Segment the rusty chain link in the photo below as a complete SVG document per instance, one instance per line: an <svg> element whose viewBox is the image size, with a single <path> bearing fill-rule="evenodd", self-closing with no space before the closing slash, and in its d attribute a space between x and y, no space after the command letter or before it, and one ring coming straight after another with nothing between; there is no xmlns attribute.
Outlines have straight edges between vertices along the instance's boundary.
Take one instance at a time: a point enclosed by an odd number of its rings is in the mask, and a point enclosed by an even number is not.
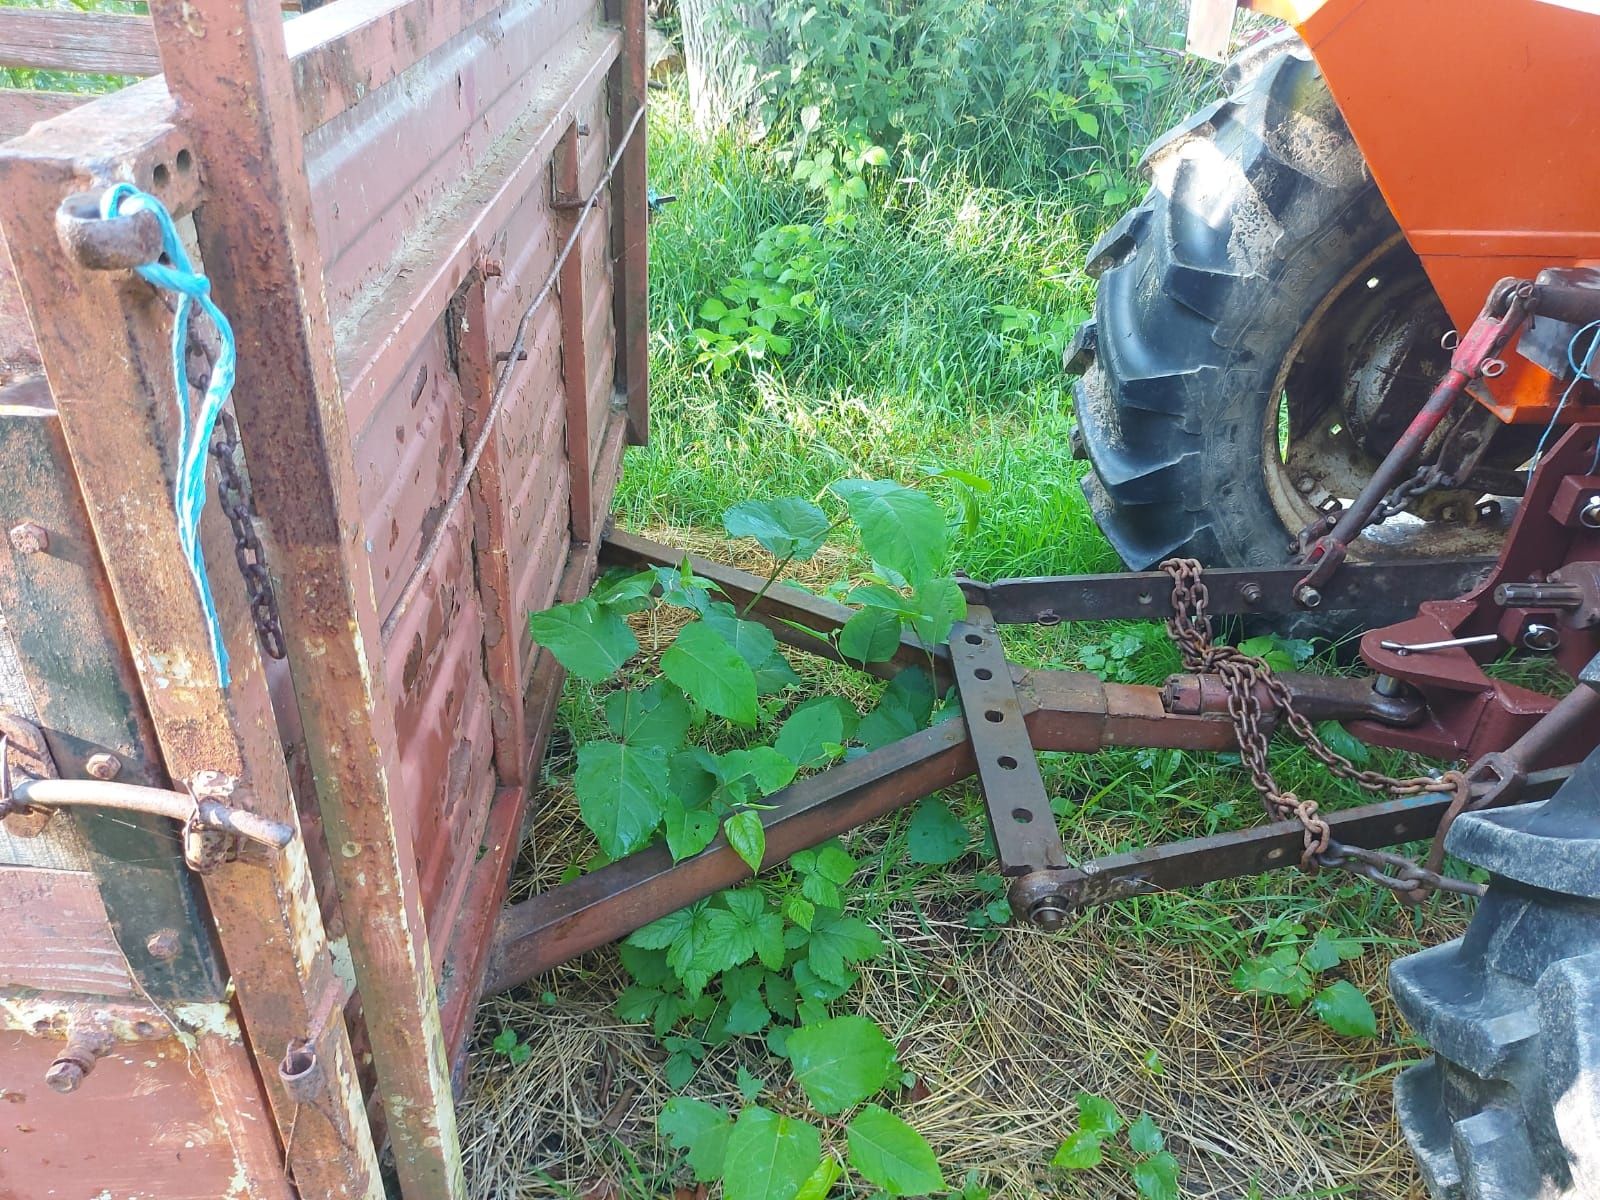
<svg viewBox="0 0 1600 1200"><path fill-rule="evenodd" d="M1267 761L1271 729L1265 725L1261 691L1270 697L1286 726L1331 773L1369 791L1400 797L1432 792L1453 793L1461 800L1468 785L1464 774L1453 770L1438 777L1420 776L1398 778L1359 767L1324 743L1309 720L1295 709L1291 692L1266 662L1231 646L1214 644L1208 608L1209 595L1198 560L1175 557L1159 565L1173 579L1172 613L1166 627L1179 648L1186 670L1219 675L1223 682L1243 761L1271 819L1299 821L1303 831L1302 866L1310 872L1325 866L1351 871L1400 893L1417 894L1432 888L1482 895L1481 885L1452 879L1395 853L1348 846L1333 839L1327 822L1319 815L1318 803L1280 788Z"/></svg>
<svg viewBox="0 0 1600 1200"><path fill-rule="evenodd" d="M1454 480L1445 474L1440 463L1423 464L1409 477L1399 483L1381 499L1365 526L1369 528L1382 523L1409 508L1412 501L1429 492L1454 486Z"/></svg>
<svg viewBox="0 0 1600 1200"><path fill-rule="evenodd" d="M284 659L286 646L276 601L266 563L265 549L255 528L252 499L238 461L239 447L237 425L231 413L224 410L219 416L210 452L218 464L217 495L233 533L235 557L246 587L253 623L263 652L273 659Z"/></svg>

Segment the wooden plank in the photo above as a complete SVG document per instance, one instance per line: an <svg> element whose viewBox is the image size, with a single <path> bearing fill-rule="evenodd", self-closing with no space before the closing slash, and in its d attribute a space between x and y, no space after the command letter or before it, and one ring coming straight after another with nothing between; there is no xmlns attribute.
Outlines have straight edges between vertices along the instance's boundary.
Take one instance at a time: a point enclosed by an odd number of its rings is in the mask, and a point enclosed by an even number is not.
<svg viewBox="0 0 1600 1200"><path fill-rule="evenodd" d="M392 703L378 668L382 652L348 421L323 288L324 262L316 234L282 17L275 0L152 0L166 84L184 108L195 151L217 203L203 205L197 216L198 241L217 302L227 312L238 335L239 379L233 396L257 505L267 527L288 659L327 839L397 1174L406 1200L457 1200L465 1195L463 1169L413 847L393 808L393 774L399 758Z"/></svg>
<svg viewBox="0 0 1600 1200"><path fill-rule="evenodd" d="M24 867L0 870L0 894L6 897L8 934L0 942L0 987L93 993L124 998L136 994L123 955L112 930L92 874Z"/></svg>
<svg viewBox="0 0 1600 1200"><path fill-rule="evenodd" d="M55 207L109 161L142 182L152 179L155 164L174 161L175 112L163 86L135 86L61 117L47 136L25 137L0 146L0 224L55 395L62 427L167 769L175 780L213 769L248 781L252 809L298 828L298 815L241 577L227 569L231 539L221 509L210 505L201 531L233 670L230 687L220 689L203 611L185 565L172 498L176 414L152 396L171 393L170 312L154 288L132 283L126 272L88 271L69 257L55 234ZM384 1191L342 1010L346 992L334 968L301 836L278 854L224 865L203 878L258 1075L265 1081L280 1135L296 1131L284 1158L303 1192L332 1200L381 1200ZM323 1086L306 1105L288 1095L277 1069L287 1044L309 1038L323 1067ZM178 179L167 198L181 214Z"/></svg>
<svg viewBox="0 0 1600 1200"><path fill-rule="evenodd" d="M44 69L108 75L150 76L161 72L154 33L148 18L138 16L5 7L0 8L0 66Z"/></svg>
<svg viewBox="0 0 1600 1200"><path fill-rule="evenodd" d="M35 124L70 110L94 97L82 94L46 91L0 89L0 141L7 140L25 131Z"/></svg>

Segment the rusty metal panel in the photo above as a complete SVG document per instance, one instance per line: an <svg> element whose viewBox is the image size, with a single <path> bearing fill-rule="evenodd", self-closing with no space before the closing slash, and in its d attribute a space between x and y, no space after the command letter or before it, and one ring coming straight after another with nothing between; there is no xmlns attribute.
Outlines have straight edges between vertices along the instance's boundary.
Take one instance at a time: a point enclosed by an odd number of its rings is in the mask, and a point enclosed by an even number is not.
<svg viewBox="0 0 1600 1200"><path fill-rule="evenodd" d="M114 935L94 877L84 872L14 867L0 869L0 895L5 897L8 933L0 943L0 987L46 989L121 997L134 996L135 989L128 966Z"/></svg>
<svg viewBox="0 0 1600 1200"><path fill-rule="evenodd" d="M293 1200L260 1092L236 1025L219 1005L208 1018L212 1027L176 1036L161 1010L122 1003L94 1005L81 1011L100 1014L114 1042L75 1091L62 1095L45 1084L45 1075L65 1043L58 1017L77 1002L59 1005L48 995L0 992L0 1116L0 1196L21 1199L46 1196L113 1196L120 1200Z"/></svg>

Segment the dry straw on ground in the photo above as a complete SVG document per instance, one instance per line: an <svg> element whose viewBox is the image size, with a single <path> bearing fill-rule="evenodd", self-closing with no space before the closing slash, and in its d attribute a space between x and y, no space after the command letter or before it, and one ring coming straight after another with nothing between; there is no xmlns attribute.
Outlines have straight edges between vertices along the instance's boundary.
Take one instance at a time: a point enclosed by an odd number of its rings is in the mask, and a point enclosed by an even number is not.
<svg viewBox="0 0 1600 1200"><path fill-rule="evenodd" d="M1045 1164L1074 1121L1076 1092L1111 1098L1129 1118L1148 1110L1180 1161L1186 1197L1337 1197L1406 1200L1423 1194L1393 1118L1389 1086L1397 1066L1423 1053L1406 1040L1399 1017L1380 1001L1378 1043L1334 1037L1311 1015L1240 996L1227 984L1230 965L1147 936L1112 912L1051 937L1025 928L973 931L963 920L970 903L950 881L934 877L897 899L878 925L892 952L866 970L848 1001L888 1030L919 1085L900 1100L900 1112L929 1139L952 1186L973 1170L999 1199L1132 1197L1132 1187L1121 1171L1051 1172ZM484 1005L461 1117L472 1195L487 1200L551 1197L641 1200L673 1194L650 1186L671 1158L655 1134L655 1117L672 1092L660 1074L665 1052L648 1029L621 1023L611 1009L625 978L610 952L600 952ZM543 794L514 885L514 897L551 886L592 848L569 791L557 786ZM789 1086L786 1068L754 1042L715 1049L701 1066L687 1094L737 1107L739 1066L767 1080L761 1103L803 1114L804 1100ZM1367 994L1382 998L1383 954L1373 951L1345 968ZM504 1027L517 1031L532 1053L518 1064L489 1049L488 1040ZM1450 936L1462 910L1446 902L1435 935ZM859 853L881 843L881 831L863 830L854 844ZM1294 887L1327 887L1327 881L1305 880ZM553 778L563 778L558 748Z"/></svg>

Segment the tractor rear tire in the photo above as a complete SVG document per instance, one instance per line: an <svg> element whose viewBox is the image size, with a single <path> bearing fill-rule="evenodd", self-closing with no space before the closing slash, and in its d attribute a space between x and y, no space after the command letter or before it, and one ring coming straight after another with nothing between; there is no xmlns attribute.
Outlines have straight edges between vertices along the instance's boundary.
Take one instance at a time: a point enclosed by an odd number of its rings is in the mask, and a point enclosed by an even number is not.
<svg viewBox="0 0 1600 1200"><path fill-rule="evenodd" d="M1290 545L1298 531L1285 517L1283 492L1279 425L1290 363L1306 361L1306 333L1341 295L1377 285L1374 264L1382 261L1387 305L1431 306L1418 324L1434 340L1450 323L1405 242L1308 51L1293 37L1251 51L1234 68L1234 93L1168 132L1148 150L1143 163L1153 185L1144 202L1117 222L1091 250L1087 269L1099 280L1095 314L1068 352L1068 370L1083 372L1075 390L1079 451L1094 467L1082 483L1097 522L1127 566L1139 571L1177 554L1217 566L1270 566L1292 561ZM1280 631L1304 635L1340 633L1356 624L1349 614L1317 613L1290 618ZM1344 373L1330 360L1319 381L1315 362L1304 385L1314 405L1336 404ZM1332 348L1318 354L1348 354L1356 328L1323 330ZM1361 613L1366 626L1410 614Z"/></svg>
<svg viewBox="0 0 1600 1200"><path fill-rule="evenodd" d="M1464 816L1454 824L1446 844L1452 853L1491 872L1490 887L1462 938L1398 960L1390 968L1391 991L1409 1025L1433 1048L1433 1057L1402 1072L1394 1083L1399 1120L1435 1200L1594 1200L1600 1196L1600 751L1595 751L1557 794L1547 801Z"/></svg>

